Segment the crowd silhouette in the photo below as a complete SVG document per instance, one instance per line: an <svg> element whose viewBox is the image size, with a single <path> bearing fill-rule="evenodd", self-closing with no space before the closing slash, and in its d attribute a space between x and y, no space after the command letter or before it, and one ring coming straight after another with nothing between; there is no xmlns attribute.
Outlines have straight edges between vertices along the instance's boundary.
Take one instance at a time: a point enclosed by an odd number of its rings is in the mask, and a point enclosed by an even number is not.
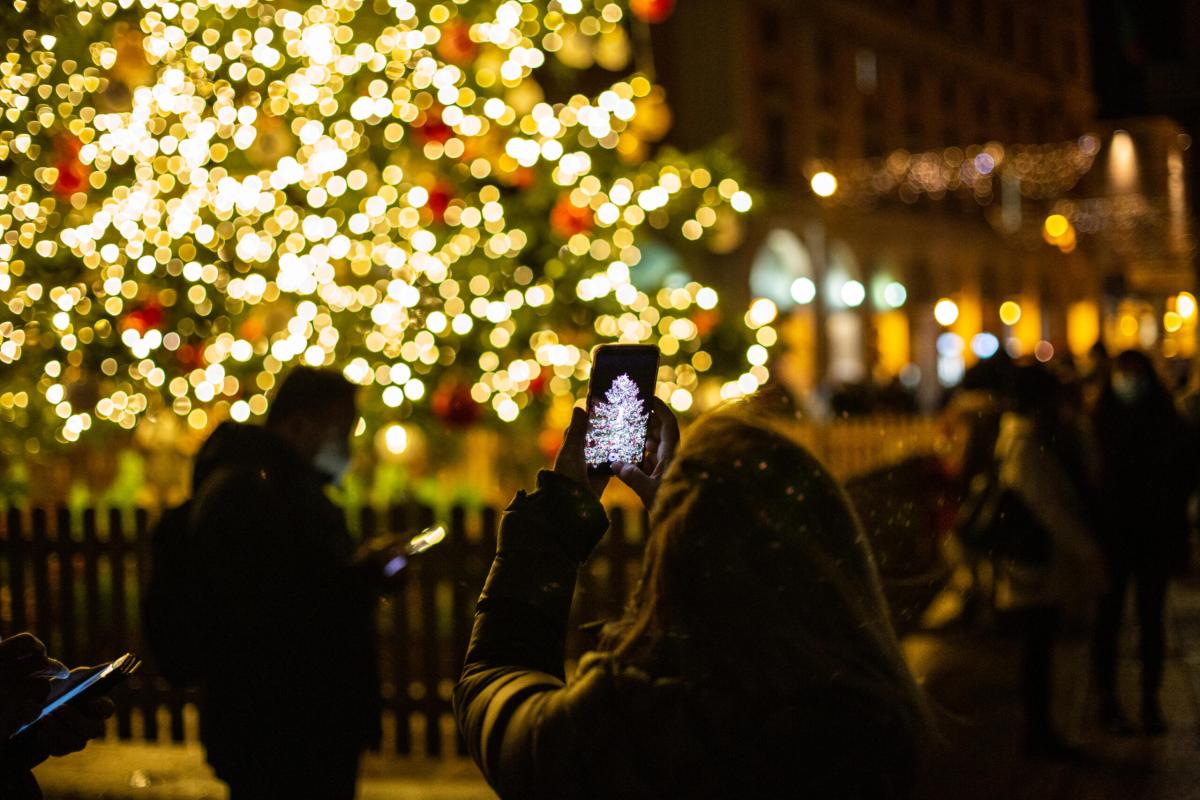
<svg viewBox="0 0 1200 800"><path fill-rule="evenodd" d="M609 479L588 471L583 454L587 414L577 408L553 467L537 474L535 491L518 493L501 520L494 563L480 595L467 658L453 700L460 731L487 781L502 798L717 798L750 797L896 798L912 796L929 753L939 746L939 713L915 682L901 654L870 545L852 505L832 475L780 425L779 409L752 400L712 412L692 424L683 438L671 409L655 400L644 461L611 469L641 499L651 522L642 576L622 615L605 625L597 647L567 676L564 665L568 619L579 570L609 527L601 496ZM353 798L362 754L379 741L380 689L373 621L377 599L391 590L403 544L390 536L357 543L324 488L345 473L357 412L355 388L337 372L301 367L284 379L263 426L223 423L197 454L191 500L163 515L154 533L154 572L145 600L144 626L162 676L200 689L201 734L208 761L236 799L286 797ZM1020 700L1024 710L1023 753L1034 759L1072 759L1078 754L1053 719L1052 655L1063 615L1092 619L1097 726L1112 735L1162 735L1170 723L1159 700L1164 660L1164 603L1170 579L1186 569L1198 473L1196 394L1174 394L1147 356L1130 350L1111 359L1098 350L1085 370L993 359L971 372L945 412L967 428L956 468L962 501L952 551L973 580L963 590L963 622L991 613L1007 615L1021 630ZM67 673L31 635L0 641L0 774L0 797L38 797L30 770L46 758L78 750L101 733L113 706L106 698L63 707L18 740L8 737L38 715L55 681ZM1142 703L1136 725L1117 699L1116 650L1129 588L1136 597Z"/></svg>

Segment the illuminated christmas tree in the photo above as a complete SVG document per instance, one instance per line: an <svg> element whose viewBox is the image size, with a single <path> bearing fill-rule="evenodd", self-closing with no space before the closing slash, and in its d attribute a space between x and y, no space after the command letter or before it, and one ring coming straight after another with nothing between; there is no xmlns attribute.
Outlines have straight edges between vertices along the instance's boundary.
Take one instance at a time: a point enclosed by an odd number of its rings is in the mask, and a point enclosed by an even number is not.
<svg viewBox="0 0 1200 800"><path fill-rule="evenodd" d="M606 393L605 400L597 403L592 413L585 445L585 458L588 464L605 464L616 462L639 464L643 458L648 423L650 414L644 410L644 401L635 382L626 374L621 374L612 383Z"/></svg>
<svg viewBox="0 0 1200 800"><path fill-rule="evenodd" d="M728 238L751 203L732 160L719 150L688 158L658 146L671 121L662 89L633 69L631 27L669 13L669 4L652 4L639 21L624 0L431 1L389 0L182 0L12 0L0 12L7 56L0 64L0 422L0 445L8 455L35 451L52 437L62 442L175 415L198 433L227 417L243 421L264 414L277 377L292 364L334 365L362 386L368 427L432 412L451 425L489 418L505 422L578 396L589 377L589 347L603 341L658 343L665 357L660 392L682 411L705 389L762 383L767 370L744 360L752 339L738 309L719 317L717 293L686 276L657 274L646 255ZM707 344L718 333L739 346L714 349ZM775 335L758 330L758 344L772 345Z"/></svg>

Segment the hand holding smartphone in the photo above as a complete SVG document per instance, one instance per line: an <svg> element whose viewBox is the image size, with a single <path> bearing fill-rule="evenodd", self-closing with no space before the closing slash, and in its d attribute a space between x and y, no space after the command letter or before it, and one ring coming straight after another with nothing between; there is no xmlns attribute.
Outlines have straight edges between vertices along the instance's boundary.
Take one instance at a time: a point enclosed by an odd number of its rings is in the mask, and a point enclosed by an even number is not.
<svg viewBox="0 0 1200 800"><path fill-rule="evenodd" d="M76 670L67 677L53 681L50 696L37 718L20 728L9 737L13 741L27 731L31 733L41 722L68 703L82 703L94 698L107 695L113 688L122 683L140 667L141 661L134 655L127 653L110 663L88 670Z"/></svg>

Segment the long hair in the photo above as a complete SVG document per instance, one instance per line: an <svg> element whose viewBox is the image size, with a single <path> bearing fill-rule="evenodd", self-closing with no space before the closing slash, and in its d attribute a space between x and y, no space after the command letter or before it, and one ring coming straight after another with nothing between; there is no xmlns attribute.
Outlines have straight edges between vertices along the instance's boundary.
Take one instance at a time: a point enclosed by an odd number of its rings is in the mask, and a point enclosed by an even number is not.
<svg viewBox="0 0 1200 800"><path fill-rule="evenodd" d="M703 690L721 708L753 724L748 717L815 696L854 699L846 708L866 709L918 749L929 731L929 709L901 655L870 549L850 502L835 480L811 454L763 415L736 408L713 413L694 424L663 481L651 518L643 576L621 619L607 628L601 644L619 661L655 676L677 677Z"/></svg>

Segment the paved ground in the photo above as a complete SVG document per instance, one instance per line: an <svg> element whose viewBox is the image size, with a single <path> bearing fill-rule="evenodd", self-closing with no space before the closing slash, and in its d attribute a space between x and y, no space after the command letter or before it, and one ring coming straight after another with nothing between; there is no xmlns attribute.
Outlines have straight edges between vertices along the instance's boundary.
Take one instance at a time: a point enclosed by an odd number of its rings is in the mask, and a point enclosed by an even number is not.
<svg viewBox="0 0 1200 800"><path fill-rule="evenodd" d="M951 631L907 637L905 644L910 661L935 700L955 717L945 725L946 751L936 759L921 800L1075 800L1200 800L1200 580L1174 587L1171 598L1170 646L1163 700L1171 731L1162 739L1116 739L1099 735L1091 724L1094 713L1083 637L1068 637L1057 656L1058 717L1065 731L1082 746L1086 759L1073 765L1032 764L1021 759L1016 748L1020 712L1015 700L1017 652L1016 637L995 631ZM169 798L173 800L224 799L227 793L205 768L198 748L100 744L69 758L48 762L37 772L48 798ZM388 762L375 759L365 766L361 800L492 800L493 796L470 763ZM1136 711L1136 674L1131 637L1123 648L1122 687L1127 710Z"/></svg>

